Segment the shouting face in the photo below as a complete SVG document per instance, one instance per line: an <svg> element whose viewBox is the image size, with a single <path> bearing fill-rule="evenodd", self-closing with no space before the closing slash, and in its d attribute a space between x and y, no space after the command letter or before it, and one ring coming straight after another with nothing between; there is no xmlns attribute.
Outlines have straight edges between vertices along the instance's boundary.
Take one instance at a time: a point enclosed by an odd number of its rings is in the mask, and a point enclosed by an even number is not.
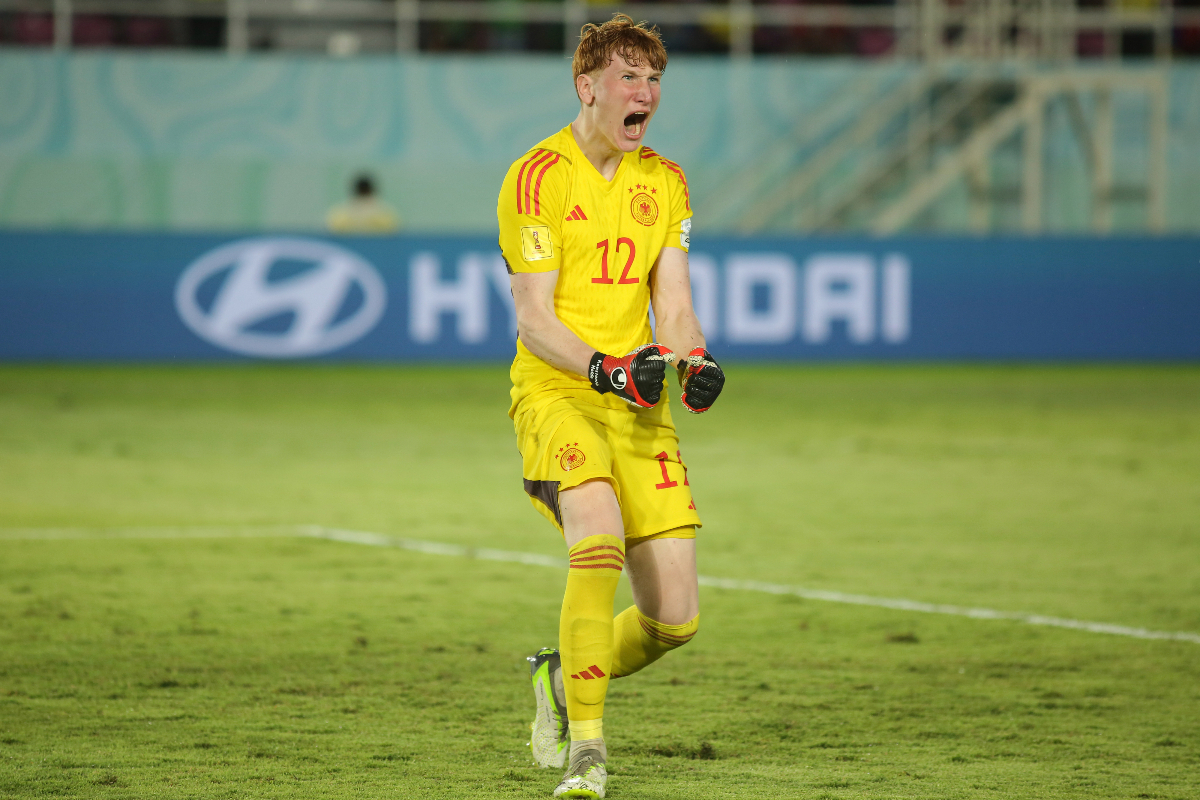
<svg viewBox="0 0 1200 800"><path fill-rule="evenodd" d="M646 64L631 66L619 55L614 55L604 70L588 75L580 75L577 82L580 99L590 112L591 121L598 133L616 150L631 152L640 146L650 121L659 104L661 72Z"/></svg>

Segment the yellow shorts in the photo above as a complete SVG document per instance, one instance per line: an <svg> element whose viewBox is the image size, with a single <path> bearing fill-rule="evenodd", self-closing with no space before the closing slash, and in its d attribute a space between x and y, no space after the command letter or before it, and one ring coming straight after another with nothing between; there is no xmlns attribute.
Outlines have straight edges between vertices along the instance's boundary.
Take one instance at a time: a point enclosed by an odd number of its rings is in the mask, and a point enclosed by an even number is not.
<svg viewBox="0 0 1200 800"><path fill-rule="evenodd" d="M693 499L666 397L655 409L637 410L617 399L599 395L590 390L576 392L562 390L524 399L516 410L514 421L523 462L524 487L535 508L563 531L557 495L588 480L607 479L616 493L627 539L659 538L666 535L676 538L691 538L700 521Z"/></svg>

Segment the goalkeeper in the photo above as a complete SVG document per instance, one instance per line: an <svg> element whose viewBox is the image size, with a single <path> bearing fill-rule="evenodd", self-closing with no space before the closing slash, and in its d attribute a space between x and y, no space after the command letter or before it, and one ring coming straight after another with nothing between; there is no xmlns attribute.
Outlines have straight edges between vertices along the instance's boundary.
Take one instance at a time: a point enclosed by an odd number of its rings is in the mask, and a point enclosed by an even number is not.
<svg viewBox="0 0 1200 800"><path fill-rule="evenodd" d="M572 65L580 109L575 121L528 151L508 171L498 201L500 245L510 272L519 332L512 372L512 416L523 461L524 487L535 507L561 530L570 554L557 649L544 649L530 659L537 706L531 746L540 766L568 766L554 796L604 798L607 775L602 713L609 681L638 671L695 636L699 619L694 535L700 523L663 386L669 369L677 374L684 408L696 414L709 410L723 388L724 374L708 350L692 305L687 256L692 216L687 181L681 168L642 143L660 100L660 84L667 57L657 31L620 14L602 25L584 25ZM635 605L613 617L614 596L622 569L630 576ZM647 315L652 303L656 324L652 332Z"/></svg>

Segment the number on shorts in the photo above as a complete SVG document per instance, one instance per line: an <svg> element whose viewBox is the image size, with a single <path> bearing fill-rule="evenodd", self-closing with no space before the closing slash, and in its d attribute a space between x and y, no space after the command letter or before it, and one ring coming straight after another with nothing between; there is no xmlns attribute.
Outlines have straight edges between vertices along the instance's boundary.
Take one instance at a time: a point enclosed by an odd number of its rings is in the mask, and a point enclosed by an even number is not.
<svg viewBox="0 0 1200 800"><path fill-rule="evenodd" d="M669 458L668 454L664 451L654 456L660 463L664 482L657 484L655 488L660 490L678 486L678 482L670 479L666 465Z"/></svg>

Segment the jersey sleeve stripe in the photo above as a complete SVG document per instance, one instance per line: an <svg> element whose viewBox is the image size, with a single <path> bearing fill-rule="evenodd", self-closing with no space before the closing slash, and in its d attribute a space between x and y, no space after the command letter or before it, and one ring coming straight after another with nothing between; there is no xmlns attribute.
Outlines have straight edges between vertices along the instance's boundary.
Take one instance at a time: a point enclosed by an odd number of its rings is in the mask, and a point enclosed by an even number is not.
<svg viewBox="0 0 1200 800"><path fill-rule="evenodd" d="M544 165L538 175L534 191L534 216L540 215L540 189L542 181L547 172L559 161L560 157L558 154L555 154L553 159Z"/></svg>
<svg viewBox="0 0 1200 800"><path fill-rule="evenodd" d="M685 208L690 212L690 193L686 178L681 168L677 165L665 159L661 159L665 166L670 170L678 174L683 185L685 197Z"/></svg>
<svg viewBox="0 0 1200 800"><path fill-rule="evenodd" d="M532 206L531 199L532 185L535 172L545 163L556 155L553 151L544 150L536 159L530 163L529 170L525 173L523 189L524 211L521 213L530 214Z"/></svg>
<svg viewBox="0 0 1200 800"><path fill-rule="evenodd" d="M685 208L690 212L690 193L686 177L682 169L677 163L663 157L648 147L643 147L643 151L641 155L641 159L657 158L665 167L678 175L683 185L685 197Z"/></svg>
<svg viewBox="0 0 1200 800"><path fill-rule="evenodd" d="M522 213L521 208L521 185L524 181L524 170L528 169L530 162L533 162L535 158L541 155L541 150L532 158L529 158L521 164L521 172L517 174L517 213Z"/></svg>
<svg viewBox="0 0 1200 800"><path fill-rule="evenodd" d="M518 175L517 184L517 214L524 213L522 207L522 186L524 182L524 178L526 171L532 163L538 159L546 151L539 149L534 155L523 163Z"/></svg>

